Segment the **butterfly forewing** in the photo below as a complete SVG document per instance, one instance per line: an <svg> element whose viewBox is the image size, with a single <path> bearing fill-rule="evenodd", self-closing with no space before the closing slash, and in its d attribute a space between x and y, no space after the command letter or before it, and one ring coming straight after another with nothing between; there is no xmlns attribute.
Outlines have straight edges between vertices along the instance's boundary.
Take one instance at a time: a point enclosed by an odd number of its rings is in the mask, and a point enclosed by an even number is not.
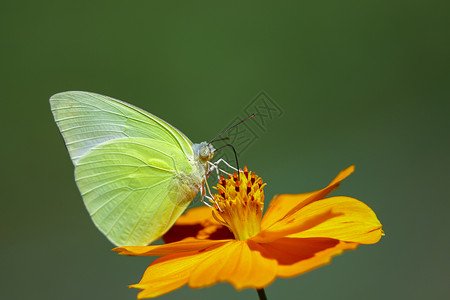
<svg viewBox="0 0 450 300"><path fill-rule="evenodd" d="M192 142L183 134L174 127L153 115L143 110L124 102L105 96L93 93L85 92L71 91L56 94L50 98L51 108L58 126L62 134L71 157L75 165L82 156L93 147L110 140L127 137L145 137L168 142L180 148L185 153L188 158L192 158L193 154L192 149Z"/></svg>

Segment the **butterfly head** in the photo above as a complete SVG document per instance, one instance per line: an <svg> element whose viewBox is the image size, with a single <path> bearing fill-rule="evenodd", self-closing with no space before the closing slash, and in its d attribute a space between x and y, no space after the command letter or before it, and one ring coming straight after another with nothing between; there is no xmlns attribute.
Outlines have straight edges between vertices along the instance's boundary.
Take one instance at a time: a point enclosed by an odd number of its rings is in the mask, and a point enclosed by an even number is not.
<svg viewBox="0 0 450 300"><path fill-rule="evenodd" d="M198 157L199 160L204 163L211 160L213 157L216 150L212 145L212 144L205 142L201 142L200 144L196 144L195 146Z"/></svg>

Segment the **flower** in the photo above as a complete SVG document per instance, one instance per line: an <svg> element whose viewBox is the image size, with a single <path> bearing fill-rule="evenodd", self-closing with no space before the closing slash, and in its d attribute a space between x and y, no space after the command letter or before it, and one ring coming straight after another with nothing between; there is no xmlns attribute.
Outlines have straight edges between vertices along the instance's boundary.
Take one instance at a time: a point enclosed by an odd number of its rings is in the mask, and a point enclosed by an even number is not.
<svg viewBox="0 0 450 300"><path fill-rule="evenodd" d="M301 194L284 194L275 196L263 217L264 196L262 179L246 169L239 176L235 174L227 179L221 178L217 186L212 208L206 207L195 208L188 211L178 219L176 223L163 238L167 244L144 246L128 246L112 249L126 255L149 256L161 256L150 265L139 283L129 286L143 290L138 295L138 299L157 297L188 284L192 288L206 287L219 282L229 282L238 290L245 288L261 289L273 282L276 277L294 277L328 263L333 256L341 253L345 250L354 249L361 244L372 244L378 242L383 233L382 226L374 213L367 205L353 198L341 196L325 198L331 191L337 188L341 181L354 171L352 166L342 171L326 188L312 192Z"/></svg>

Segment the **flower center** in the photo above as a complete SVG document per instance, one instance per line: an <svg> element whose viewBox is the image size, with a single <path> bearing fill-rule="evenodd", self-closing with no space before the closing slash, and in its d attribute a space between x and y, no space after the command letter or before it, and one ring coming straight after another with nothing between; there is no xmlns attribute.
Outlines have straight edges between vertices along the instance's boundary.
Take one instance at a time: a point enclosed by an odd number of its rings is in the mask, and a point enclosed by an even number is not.
<svg viewBox="0 0 450 300"><path fill-rule="evenodd" d="M240 172L240 176L235 173L226 180L222 175L215 189L219 192L214 195L213 201L215 210L213 211L213 215L216 220L223 225L227 226L233 233L237 240L245 240L255 235L260 232L260 227L264 204L264 196L263 189L266 184L261 181L263 180L250 171L246 167Z"/></svg>

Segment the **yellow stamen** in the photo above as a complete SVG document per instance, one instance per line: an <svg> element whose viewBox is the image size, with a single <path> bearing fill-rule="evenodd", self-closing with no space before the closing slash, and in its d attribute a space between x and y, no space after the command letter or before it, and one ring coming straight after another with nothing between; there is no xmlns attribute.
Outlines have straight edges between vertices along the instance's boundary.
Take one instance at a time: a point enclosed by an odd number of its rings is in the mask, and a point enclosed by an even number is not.
<svg viewBox="0 0 450 300"><path fill-rule="evenodd" d="M219 192L214 195L215 204L213 214L214 218L220 223L228 227L233 233L237 240L245 240L257 234L260 230L260 226L264 205L264 196L263 189L266 184L261 181L263 180L250 171L245 167L243 171L239 175L235 173L227 179L222 176L218 183L217 187L213 187Z"/></svg>

